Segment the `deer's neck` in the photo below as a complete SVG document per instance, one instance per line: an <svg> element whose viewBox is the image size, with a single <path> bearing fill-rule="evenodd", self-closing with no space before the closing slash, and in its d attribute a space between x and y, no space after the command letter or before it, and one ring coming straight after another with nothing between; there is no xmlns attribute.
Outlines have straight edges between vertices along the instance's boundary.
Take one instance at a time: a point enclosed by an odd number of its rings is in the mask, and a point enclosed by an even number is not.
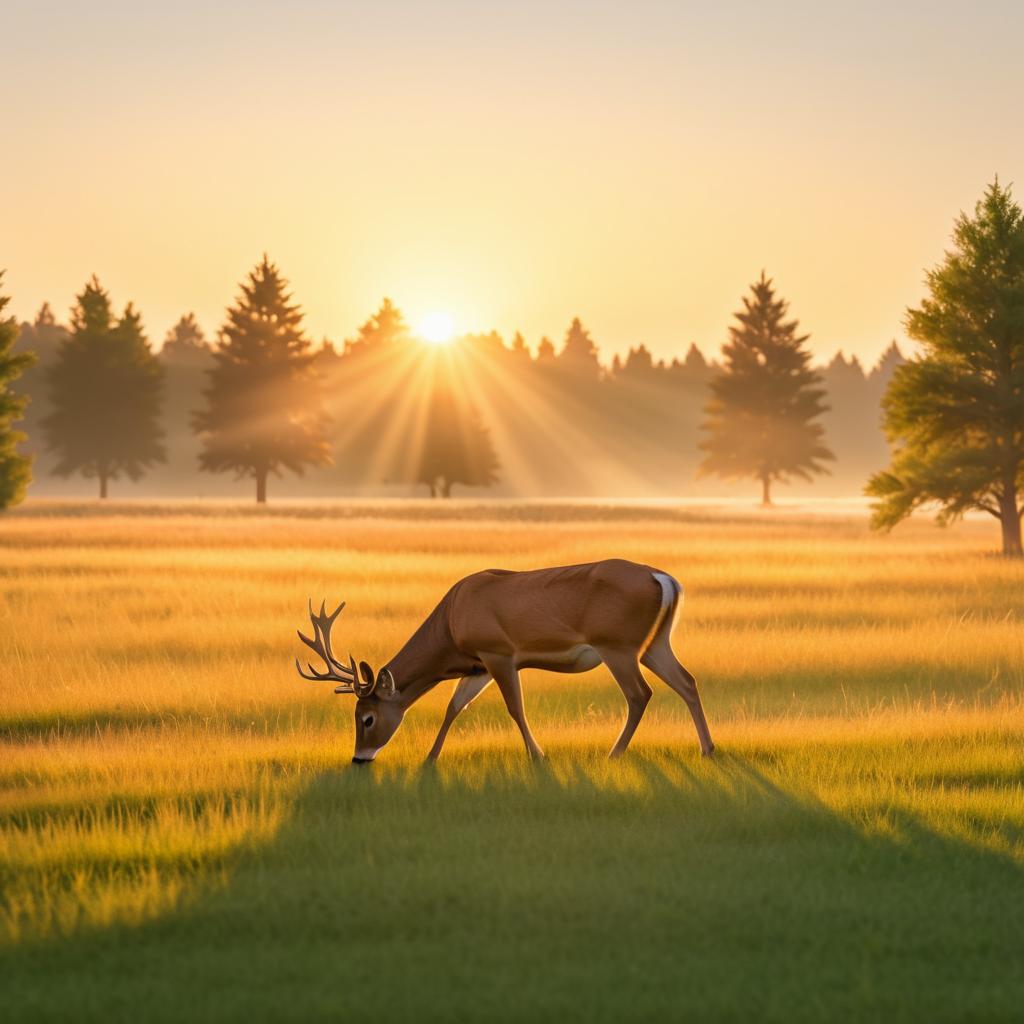
<svg viewBox="0 0 1024 1024"><path fill-rule="evenodd" d="M464 655L456 648L449 624L448 612L451 596L450 591L393 658L385 666L393 676L403 707L408 707L443 680L471 674L479 668L471 657Z"/></svg>

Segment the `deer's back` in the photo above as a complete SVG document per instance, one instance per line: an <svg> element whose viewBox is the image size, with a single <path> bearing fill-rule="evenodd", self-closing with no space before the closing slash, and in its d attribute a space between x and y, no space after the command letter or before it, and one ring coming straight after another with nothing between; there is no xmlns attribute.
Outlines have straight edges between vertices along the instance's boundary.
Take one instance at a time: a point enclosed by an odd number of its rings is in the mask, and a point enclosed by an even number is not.
<svg viewBox="0 0 1024 1024"><path fill-rule="evenodd" d="M519 572L499 569L486 570L465 578L451 593L450 622L454 641L462 649L500 652L559 650L569 643L615 646L641 645L661 610L662 591L651 566L617 559Z"/></svg>

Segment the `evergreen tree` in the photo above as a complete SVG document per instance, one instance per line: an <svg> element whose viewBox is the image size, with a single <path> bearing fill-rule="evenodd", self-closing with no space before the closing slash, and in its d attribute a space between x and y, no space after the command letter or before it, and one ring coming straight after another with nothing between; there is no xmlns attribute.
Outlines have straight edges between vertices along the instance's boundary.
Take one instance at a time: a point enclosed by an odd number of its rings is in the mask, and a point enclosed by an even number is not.
<svg viewBox="0 0 1024 1024"><path fill-rule="evenodd" d="M887 530L924 504L938 504L940 522L952 521L971 508L986 511L1001 522L1003 555L1022 556L1020 495L1024 487L1024 214L1008 190L995 181L976 205L973 217L963 214L956 221L953 236L954 247L926 277L930 296L906 315L907 333L923 345L922 353L896 369L883 401L885 429L893 450L890 470L872 476L866 491L875 498L873 526Z"/></svg>
<svg viewBox="0 0 1024 1024"><path fill-rule="evenodd" d="M512 339L510 350L516 357L525 361L530 361L530 352L524 337L521 332L516 331Z"/></svg>
<svg viewBox="0 0 1024 1024"><path fill-rule="evenodd" d="M771 281L763 274L751 287L752 296L743 298L744 309L734 314L738 324L729 327L730 340L723 348L724 364L710 382L712 397L705 409L704 434L700 447L706 454L699 471L728 478L754 478L762 482L762 504L771 505L771 484L794 477L805 479L826 471L820 462L834 458L823 442L824 428L814 421L826 411L820 375L810 368L811 353L804 347L809 336L797 334L798 322L786 319L789 304L776 296Z"/></svg>
<svg viewBox="0 0 1024 1024"><path fill-rule="evenodd" d="M184 361L189 359L193 354L200 353L204 355L208 352L209 347L204 334L193 312L189 312L181 317L177 323L170 329L165 337L161 352L173 361Z"/></svg>
<svg viewBox="0 0 1024 1024"><path fill-rule="evenodd" d="M565 343L558 357L559 367L572 374L575 382L582 383L588 378L596 379L600 371L600 367L597 347L579 318L575 316L566 334Z"/></svg>
<svg viewBox="0 0 1024 1024"><path fill-rule="evenodd" d="M266 256L241 285L241 295L236 305L228 310L205 391L206 407L195 414L193 424L202 441L200 469L211 472L233 471L239 476L255 479L257 502L265 502L268 475L286 469L301 475L307 466L328 465L331 455L324 434L326 417L321 408L319 383L313 368L314 355L301 327L302 313L286 291L287 283Z"/></svg>
<svg viewBox="0 0 1024 1024"><path fill-rule="evenodd" d="M80 471L86 478L98 478L100 497L107 498L109 482L124 474L134 481L140 479L148 467L165 459L159 420L163 372L146 339L139 315L130 303L119 321L114 318L108 294L94 276L81 294L72 312L71 333L61 344L49 374L51 410L43 422L49 448L58 456L52 473L66 477Z"/></svg>
<svg viewBox="0 0 1024 1024"><path fill-rule="evenodd" d="M657 367L650 352L644 344L630 348L625 362L621 367L621 373L626 376L642 380L650 380L661 367Z"/></svg>
<svg viewBox="0 0 1024 1024"><path fill-rule="evenodd" d="M14 353L13 349L19 334L17 323L13 318L3 318L3 312L9 301L7 296L0 294L0 510L20 502L31 479L31 458L18 453L17 447L26 435L14 429L14 422L21 418L28 401L26 397L16 394L11 387L13 381L35 362L35 357L28 353ZM0 285L4 273L0 270Z"/></svg>
<svg viewBox="0 0 1024 1024"><path fill-rule="evenodd" d="M397 344L408 342L412 335L401 311L389 298L385 297L380 307L358 330L356 338L345 342L345 354L355 356L362 355Z"/></svg>
<svg viewBox="0 0 1024 1024"><path fill-rule="evenodd" d="M554 345L548 337L544 336L539 341L536 360L538 364L545 365L551 365L555 359L555 350Z"/></svg>

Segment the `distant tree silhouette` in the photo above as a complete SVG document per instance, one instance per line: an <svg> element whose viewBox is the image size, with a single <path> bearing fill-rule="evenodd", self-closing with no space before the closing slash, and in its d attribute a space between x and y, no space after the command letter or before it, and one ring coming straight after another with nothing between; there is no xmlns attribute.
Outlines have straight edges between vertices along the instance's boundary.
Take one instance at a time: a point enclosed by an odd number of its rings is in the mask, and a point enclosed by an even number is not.
<svg viewBox="0 0 1024 1024"><path fill-rule="evenodd" d="M313 353L301 329L302 313L286 291L287 283L265 255L241 285L241 294L236 305L229 309L204 393L207 405L194 415L193 424L201 438L200 469L210 472L234 471L239 476L255 479L257 503L265 502L268 475L286 469L301 475L307 467L330 463L330 449L324 434L326 418L321 406L318 380L313 370Z"/></svg>
<svg viewBox="0 0 1024 1024"><path fill-rule="evenodd" d="M13 318L5 318L3 312L10 298L0 292L0 510L20 502L31 479L31 459L18 452L18 445L26 436L14 427L14 423L21 418L27 404L27 398L14 392L11 386L14 380L35 362L35 356L28 353L15 353L13 349L19 334L17 323ZM0 287L5 272L0 271Z"/></svg>
<svg viewBox="0 0 1024 1024"><path fill-rule="evenodd" d="M48 302L44 302L38 311L34 321L21 324L18 344L20 349L34 352L39 360L34 367L27 372L23 380L37 374L52 363L56 358L61 342L68 337L68 330L57 321Z"/></svg>
<svg viewBox="0 0 1024 1024"><path fill-rule="evenodd" d="M209 347L204 334L193 312L189 312L181 317L177 323L170 329L165 337L162 351L175 359L184 358L193 353L205 353Z"/></svg>
<svg viewBox="0 0 1024 1024"><path fill-rule="evenodd" d="M655 364L653 357L645 345L641 344L630 349L624 362L621 367L621 372L624 377L631 377L640 381L649 381L656 377L663 367Z"/></svg>
<svg viewBox="0 0 1024 1024"><path fill-rule="evenodd" d="M166 475L175 481L183 482L194 476L201 443L191 427L194 410L201 404L208 373L213 365L213 351L193 313L182 316L166 335L158 356L165 373L164 423L169 457Z"/></svg>
<svg viewBox="0 0 1024 1024"><path fill-rule="evenodd" d="M474 408L468 401L452 392L448 382L435 379L427 414L424 438L415 481L429 487L431 497L450 497L454 484L479 487L489 487L498 481L499 462L488 431Z"/></svg>
<svg viewBox="0 0 1024 1024"><path fill-rule="evenodd" d="M906 361L895 340L892 340L870 372L869 377L873 380L884 380L886 385L898 366L902 365Z"/></svg>
<svg viewBox="0 0 1024 1024"><path fill-rule="evenodd" d="M1022 557L1020 493L1024 490L1024 214L1008 188L990 184L971 217L963 213L955 222L952 251L926 276L930 295L906 316L907 333L924 345L922 354L897 368L883 401L885 428L893 448L891 468L870 478L866 492L875 498L873 525L888 530L921 505L938 504L940 521L948 522L975 508L989 513L1001 523L1003 555Z"/></svg>
<svg viewBox="0 0 1024 1024"><path fill-rule="evenodd" d="M129 302L120 320L114 318L108 294L94 276L79 296L71 316L71 334L61 343L49 374L51 410L43 422L49 448L58 455L52 473L65 477L81 471L83 477L98 479L100 498L107 498L109 482L123 475L134 481L140 479L151 465L166 460L159 420L162 390L162 371L144 333L140 315Z"/></svg>
<svg viewBox="0 0 1024 1024"><path fill-rule="evenodd" d="M511 342L511 353L520 360L529 361L531 357L530 352L524 337L521 332L516 331Z"/></svg>
<svg viewBox="0 0 1024 1024"><path fill-rule="evenodd" d="M46 449L43 423L50 411L48 384L50 369L56 361L61 342L69 336L67 328L58 323L48 303L43 303L33 321L21 323L16 350L32 354L35 361L14 384L13 389L17 394L28 397L29 402L19 427L29 436L22 446L24 452L32 456L34 477L38 480L52 469L52 456Z"/></svg>
<svg viewBox="0 0 1024 1024"><path fill-rule="evenodd" d="M401 310L386 296L377 311L359 327L356 338L345 341L345 351L347 355L357 356L394 345L408 342L412 336Z"/></svg>
<svg viewBox="0 0 1024 1024"><path fill-rule="evenodd" d="M772 281L763 274L751 287L752 296L743 298L744 308L734 315L739 324L730 327L730 341L723 347L724 365L709 383L712 396L705 410L702 473L740 479L754 477L762 482L762 504L770 506L772 483L795 477L810 480L812 474L827 472L820 462L835 458L823 442L824 427L814 422L826 409L820 375L810 368L811 355L805 347L808 335L797 335L798 322L786 319L789 304L775 296Z"/></svg>
<svg viewBox="0 0 1024 1024"><path fill-rule="evenodd" d="M567 331L564 345L557 357L559 368L572 375L577 383L583 382L588 378L596 379L600 373L600 365L597 348L590 335L577 316L572 321Z"/></svg>

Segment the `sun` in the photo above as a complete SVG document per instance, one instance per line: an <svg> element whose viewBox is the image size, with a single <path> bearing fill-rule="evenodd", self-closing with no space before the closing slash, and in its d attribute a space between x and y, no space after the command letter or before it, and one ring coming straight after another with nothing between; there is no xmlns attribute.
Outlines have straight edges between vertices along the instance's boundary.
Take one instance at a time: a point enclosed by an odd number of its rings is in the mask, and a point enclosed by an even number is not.
<svg viewBox="0 0 1024 1024"><path fill-rule="evenodd" d="M437 345L447 344L453 339L455 330L454 319L449 313L441 311L432 311L425 315L418 324L418 334L426 342Z"/></svg>

